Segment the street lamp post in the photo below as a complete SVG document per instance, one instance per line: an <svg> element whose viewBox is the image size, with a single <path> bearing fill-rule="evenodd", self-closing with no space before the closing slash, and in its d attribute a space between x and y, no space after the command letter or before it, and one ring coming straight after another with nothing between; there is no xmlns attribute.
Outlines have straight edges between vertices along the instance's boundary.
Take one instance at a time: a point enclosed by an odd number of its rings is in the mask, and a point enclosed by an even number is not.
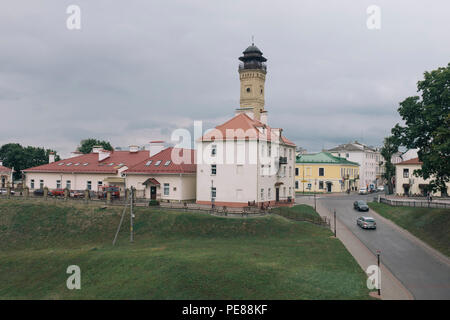
<svg viewBox="0 0 450 320"><path fill-rule="evenodd" d="M337 232L336 229L337 231L336 222L336 209L334 209L334 236L336 237Z"/></svg>
<svg viewBox="0 0 450 320"><path fill-rule="evenodd" d="M380 257L381 251L379 250L377 250L377 258L378 274L378 294L381 298L381 278L380 261Z"/></svg>
<svg viewBox="0 0 450 320"><path fill-rule="evenodd" d="M314 208L316 212L316 193L317 187L316 189L317 183L317 179L315 179L314 186L315 184L314 193Z"/></svg>

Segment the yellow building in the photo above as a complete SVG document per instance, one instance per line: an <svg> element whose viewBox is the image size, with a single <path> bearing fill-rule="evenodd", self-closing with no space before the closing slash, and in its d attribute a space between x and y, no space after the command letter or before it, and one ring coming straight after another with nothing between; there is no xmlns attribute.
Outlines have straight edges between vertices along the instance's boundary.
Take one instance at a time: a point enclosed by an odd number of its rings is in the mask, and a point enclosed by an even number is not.
<svg viewBox="0 0 450 320"><path fill-rule="evenodd" d="M359 175L359 164L333 155L326 152L322 152L314 154L305 154L297 156L295 171L295 192L345 192L349 189L353 191L357 190Z"/></svg>

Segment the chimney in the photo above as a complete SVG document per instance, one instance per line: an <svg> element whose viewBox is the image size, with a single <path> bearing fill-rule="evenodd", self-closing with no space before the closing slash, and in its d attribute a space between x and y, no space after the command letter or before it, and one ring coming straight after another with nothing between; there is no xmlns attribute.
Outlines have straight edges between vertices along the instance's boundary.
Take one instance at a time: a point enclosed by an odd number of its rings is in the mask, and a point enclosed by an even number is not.
<svg viewBox="0 0 450 320"><path fill-rule="evenodd" d="M77 156L82 155L82 153L78 151L74 151L70 153L70 158L76 157Z"/></svg>
<svg viewBox="0 0 450 320"><path fill-rule="evenodd" d="M55 162L55 154L54 152L50 152L49 155L49 163L51 163Z"/></svg>
<svg viewBox="0 0 450 320"><path fill-rule="evenodd" d="M130 145L129 148L129 152L131 153L135 153L139 151L139 146L134 145Z"/></svg>
<svg viewBox="0 0 450 320"><path fill-rule="evenodd" d="M103 147L101 146L95 145L97 146L93 146L92 149L92 153L99 153L101 149L102 151Z"/></svg>
<svg viewBox="0 0 450 320"><path fill-rule="evenodd" d="M267 125L268 118L268 114L267 111L262 111L260 114L260 122L266 125Z"/></svg>
<svg viewBox="0 0 450 320"><path fill-rule="evenodd" d="M160 140L156 140L154 141L150 141L150 147L149 156L151 157L160 152L164 149L164 141Z"/></svg>
<svg viewBox="0 0 450 320"><path fill-rule="evenodd" d="M98 161L100 162L109 157L110 156L110 152L106 150L102 149L100 151L99 149L98 156Z"/></svg>

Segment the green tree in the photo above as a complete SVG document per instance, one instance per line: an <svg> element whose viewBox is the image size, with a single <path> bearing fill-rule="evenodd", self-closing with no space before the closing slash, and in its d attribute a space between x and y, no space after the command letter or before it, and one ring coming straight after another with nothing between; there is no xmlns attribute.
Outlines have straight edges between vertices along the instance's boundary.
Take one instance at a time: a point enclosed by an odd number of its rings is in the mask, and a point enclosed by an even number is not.
<svg viewBox="0 0 450 320"><path fill-rule="evenodd" d="M392 179L395 175L395 167L392 163L392 156L398 152L398 141L393 135L388 137L384 138L384 142L383 147L379 150L384 159L383 165L385 169L383 176L387 181L388 187L388 194L393 194L393 186Z"/></svg>
<svg viewBox="0 0 450 320"><path fill-rule="evenodd" d="M90 139L85 139L80 142L80 146L77 149L78 151L84 153L82 154L87 154L92 152L92 148L95 146L101 146L106 150L113 151L113 148L110 143L106 141L89 138Z"/></svg>
<svg viewBox="0 0 450 320"><path fill-rule="evenodd" d="M4 145L0 147L0 157L3 161L4 165L15 170L14 175L15 179L21 179L21 170L49 163L48 162L50 152L54 152L56 161L61 160L54 150L41 148L42 147L34 147L30 146L24 147L17 143L10 143Z"/></svg>
<svg viewBox="0 0 450 320"><path fill-rule="evenodd" d="M424 80L418 82L417 88L422 97L417 96L407 97L400 105L398 111L404 121L404 126L398 124L392 129L392 133L400 143L408 148L419 148L418 153L419 159L423 164L420 170L416 170L414 174L425 179L431 178L430 186L432 190L439 190L446 195L446 183L449 182L450 168L450 62L446 67L442 67L432 71L424 73Z"/></svg>

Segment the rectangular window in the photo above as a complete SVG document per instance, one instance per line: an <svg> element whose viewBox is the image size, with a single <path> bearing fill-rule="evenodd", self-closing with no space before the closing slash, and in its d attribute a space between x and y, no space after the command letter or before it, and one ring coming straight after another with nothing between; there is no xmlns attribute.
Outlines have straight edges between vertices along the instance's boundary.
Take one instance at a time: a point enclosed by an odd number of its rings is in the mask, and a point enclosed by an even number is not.
<svg viewBox="0 0 450 320"><path fill-rule="evenodd" d="M264 188L262 188L261 191L261 200L264 200Z"/></svg>
<svg viewBox="0 0 450 320"><path fill-rule="evenodd" d="M295 175L298 176L299 176L299 168L295 168Z"/></svg>
<svg viewBox="0 0 450 320"><path fill-rule="evenodd" d="M98 181L97 185L98 187L102 187L103 183L102 185L102 181Z"/></svg>
<svg viewBox="0 0 450 320"><path fill-rule="evenodd" d="M164 195L167 196L169 195L169 185L168 183L164 183Z"/></svg>
<svg viewBox="0 0 450 320"><path fill-rule="evenodd" d="M268 145L268 156L271 157L271 145Z"/></svg>
<svg viewBox="0 0 450 320"><path fill-rule="evenodd" d="M319 181L319 189L323 189L323 181Z"/></svg>
<svg viewBox="0 0 450 320"><path fill-rule="evenodd" d="M71 180L66 180L66 188L69 190L71 190Z"/></svg>
<svg viewBox="0 0 450 320"><path fill-rule="evenodd" d="M211 166L211 175L216 175L216 173L217 169L215 164L214 164L212 165Z"/></svg>
<svg viewBox="0 0 450 320"><path fill-rule="evenodd" d="M299 182L297 181L295 181L295 189L298 189L299 187Z"/></svg>
<svg viewBox="0 0 450 320"><path fill-rule="evenodd" d="M289 187L289 195L288 193L289 197L292 193L292 189L293 188Z"/></svg>
<svg viewBox="0 0 450 320"><path fill-rule="evenodd" d="M289 158L291 161L292 157L292 149L289 149Z"/></svg>
<svg viewBox="0 0 450 320"><path fill-rule="evenodd" d="M33 179L31 179L30 184L30 188L33 189L34 189L35 185L35 180Z"/></svg>
<svg viewBox="0 0 450 320"><path fill-rule="evenodd" d="M264 165L261 165L261 169L260 174L262 176L264 176Z"/></svg>
<svg viewBox="0 0 450 320"><path fill-rule="evenodd" d="M319 176L324 176L324 168L319 168Z"/></svg>
<svg viewBox="0 0 450 320"><path fill-rule="evenodd" d="M56 183L56 189L61 189L61 180L57 180Z"/></svg>
<svg viewBox="0 0 450 320"><path fill-rule="evenodd" d="M216 145L212 145L211 150L211 156L214 156L212 157L216 156L217 152L217 147Z"/></svg>
<svg viewBox="0 0 450 320"><path fill-rule="evenodd" d="M403 176L404 178L408 178L409 176L409 169L405 168L404 170L403 168Z"/></svg>
<svg viewBox="0 0 450 320"><path fill-rule="evenodd" d="M214 198L215 200L216 196L216 187L211 187L211 198Z"/></svg>
<svg viewBox="0 0 450 320"><path fill-rule="evenodd" d="M271 188L268 188L268 200L271 200Z"/></svg>
<svg viewBox="0 0 450 320"><path fill-rule="evenodd" d="M43 189L44 187L44 180L40 180L40 189Z"/></svg>
<svg viewBox="0 0 450 320"><path fill-rule="evenodd" d="M87 181L87 190L91 190L92 188L92 182L91 181Z"/></svg>
<svg viewBox="0 0 450 320"><path fill-rule="evenodd" d="M289 166L289 177L293 176L292 175L292 168L293 167Z"/></svg>

